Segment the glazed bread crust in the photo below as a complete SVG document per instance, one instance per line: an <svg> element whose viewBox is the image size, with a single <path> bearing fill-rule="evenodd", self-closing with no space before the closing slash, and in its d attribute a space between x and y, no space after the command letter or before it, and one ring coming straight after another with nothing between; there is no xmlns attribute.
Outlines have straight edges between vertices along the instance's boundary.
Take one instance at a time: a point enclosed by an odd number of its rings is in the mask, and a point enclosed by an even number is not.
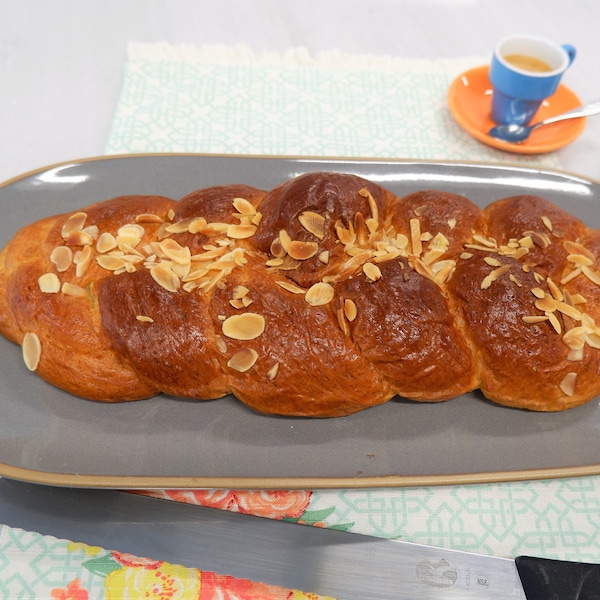
<svg viewBox="0 0 600 600"><path fill-rule="evenodd" d="M124 196L33 223L19 231L0 254L0 333L22 346L26 365L50 383L79 397L106 402L137 400L161 394L209 401L231 393L252 409L269 414L320 417L345 416L399 396L417 401L445 401L478 388L489 401L535 411L560 411L586 402L600 394L600 233L537 195L501 199L482 209L465 197L440 191L421 191L399 198L377 184L353 175L321 172L302 175L266 192L243 184L199 189L178 201L160 196Z"/></svg>

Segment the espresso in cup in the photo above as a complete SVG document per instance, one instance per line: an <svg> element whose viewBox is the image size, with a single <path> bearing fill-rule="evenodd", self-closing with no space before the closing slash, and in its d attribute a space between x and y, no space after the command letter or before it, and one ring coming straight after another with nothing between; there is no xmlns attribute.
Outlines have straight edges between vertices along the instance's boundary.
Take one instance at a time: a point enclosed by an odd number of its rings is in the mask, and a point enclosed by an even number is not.
<svg viewBox="0 0 600 600"><path fill-rule="evenodd" d="M492 119L499 124L512 124L525 125L529 123L543 101L555 93L563 75L574 59L576 52L572 45L561 45L541 37L520 35L510 37L500 41L495 48L489 73L489 77L493 87L492 102Z"/></svg>
<svg viewBox="0 0 600 600"><path fill-rule="evenodd" d="M510 54L504 56L505 61L511 65L525 71L538 72L549 72L553 70L551 66L545 61L535 57L523 54Z"/></svg>

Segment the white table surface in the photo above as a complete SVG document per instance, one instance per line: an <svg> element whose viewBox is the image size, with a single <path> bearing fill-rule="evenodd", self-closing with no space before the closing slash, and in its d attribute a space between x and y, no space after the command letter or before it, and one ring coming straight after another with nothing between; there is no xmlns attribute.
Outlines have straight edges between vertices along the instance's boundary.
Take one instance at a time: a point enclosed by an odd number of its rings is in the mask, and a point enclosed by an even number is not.
<svg viewBox="0 0 600 600"><path fill-rule="evenodd" d="M431 58L488 55L497 40L512 33L530 33L577 45L578 57L563 81L585 102L600 98L598 59L600 55L600 2L594 0L391 0L1 0L0 5L0 181L49 164L103 154L120 91L128 42L160 42L198 44L244 44L256 51L281 52L293 47L304 47L311 53L333 50L356 54L388 55L404 58ZM558 152L564 169L600 180L600 117L590 118L585 131L577 141Z"/></svg>

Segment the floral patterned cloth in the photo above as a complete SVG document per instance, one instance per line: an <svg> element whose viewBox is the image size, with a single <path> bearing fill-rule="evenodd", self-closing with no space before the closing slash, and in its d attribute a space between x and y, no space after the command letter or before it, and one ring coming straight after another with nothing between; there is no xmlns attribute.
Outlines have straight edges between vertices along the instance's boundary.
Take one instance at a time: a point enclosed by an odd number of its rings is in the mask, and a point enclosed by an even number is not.
<svg viewBox="0 0 600 600"><path fill-rule="evenodd" d="M55 538L5 526L0 531L0 597L5 599L32 598L41 600L328 600L332 598L233 577L115 551L108 551L102 548Z"/></svg>

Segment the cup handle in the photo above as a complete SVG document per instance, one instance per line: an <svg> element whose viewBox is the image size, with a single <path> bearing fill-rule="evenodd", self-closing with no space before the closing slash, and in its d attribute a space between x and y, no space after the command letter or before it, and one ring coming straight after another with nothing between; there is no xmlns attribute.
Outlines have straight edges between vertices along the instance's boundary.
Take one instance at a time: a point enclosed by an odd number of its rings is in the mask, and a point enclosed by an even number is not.
<svg viewBox="0 0 600 600"><path fill-rule="evenodd" d="M575 47L569 44L563 44L562 47L566 52L568 54L569 60L569 65L572 63L576 56L576 51Z"/></svg>

